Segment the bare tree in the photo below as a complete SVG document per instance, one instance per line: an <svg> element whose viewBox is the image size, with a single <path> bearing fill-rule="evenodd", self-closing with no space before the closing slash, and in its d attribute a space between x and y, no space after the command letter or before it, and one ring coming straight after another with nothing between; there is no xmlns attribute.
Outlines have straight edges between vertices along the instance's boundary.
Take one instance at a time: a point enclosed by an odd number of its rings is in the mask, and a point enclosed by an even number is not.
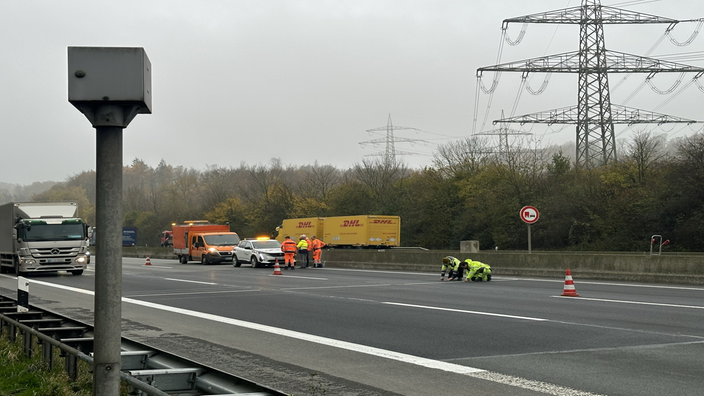
<svg viewBox="0 0 704 396"><path fill-rule="evenodd" d="M329 196L330 190L335 186L340 184L340 171L336 168L330 165L319 165L317 161L312 167L307 167L303 169L304 173L303 182L305 190L308 194L302 193L303 196L308 195L312 198L324 202L326 202Z"/></svg>
<svg viewBox="0 0 704 396"><path fill-rule="evenodd" d="M690 164L691 167L698 172L704 172L704 133L697 133L697 134L687 137L682 138L678 143L677 148L677 156L684 162Z"/></svg>
<svg viewBox="0 0 704 396"><path fill-rule="evenodd" d="M660 161L665 158L664 147L664 136L655 137L649 132L639 131L627 145L628 151L628 156L634 163L636 167L636 181L641 184L646 178L651 169Z"/></svg>
<svg viewBox="0 0 704 396"><path fill-rule="evenodd" d="M352 174L356 180L362 183L368 190L373 200L377 202L382 206L392 189L394 184L410 174L409 168L402 163L380 160L373 161L363 160L361 164L356 164L352 170Z"/></svg>
<svg viewBox="0 0 704 396"><path fill-rule="evenodd" d="M211 208L220 203L225 201L234 194L234 187L232 183L232 170L215 166L208 166L206 172L201 174L199 183L200 185L199 191L200 193L206 208Z"/></svg>
<svg viewBox="0 0 704 396"><path fill-rule="evenodd" d="M268 201L273 188L282 182L282 178L284 171L280 159L272 159L269 167L260 164L247 167L245 166L247 173L247 181L241 193L247 200L251 201L263 199Z"/></svg>
<svg viewBox="0 0 704 396"><path fill-rule="evenodd" d="M199 185L198 180L199 176L199 172L193 169L188 169L181 167L175 168L174 180L168 191L170 207L176 209L175 212L182 216L189 217L198 214L200 210L199 200L197 194Z"/></svg>
<svg viewBox="0 0 704 396"><path fill-rule="evenodd" d="M125 213L132 211L150 211L147 195L153 170L142 160L135 158L130 166L126 166L123 170L123 201Z"/></svg>
<svg viewBox="0 0 704 396"><path fill-rule="evenodd" d="M460 174L476 174L480 169L486 165L493 151L489 147L489 141L485 138L470 137L459 141L449 143L438 147L437 152L434 156L434 165L441 171L443 175L450 177Z"/></svg>

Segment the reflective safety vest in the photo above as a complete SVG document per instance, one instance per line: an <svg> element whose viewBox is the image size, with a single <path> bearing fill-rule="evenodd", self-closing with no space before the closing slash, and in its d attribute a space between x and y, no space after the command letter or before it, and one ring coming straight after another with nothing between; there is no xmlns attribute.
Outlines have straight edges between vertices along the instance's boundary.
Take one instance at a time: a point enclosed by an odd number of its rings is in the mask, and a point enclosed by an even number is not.
<svg viewBox="0 0 704 396"><path fill-rule="evenodd" d="M305 239L298 241L297 248L300 250L307 250L308 248L308 243Z"/></svg>
<svg viewBox="0 0 704 396"><path fill-rule="evenodd" d="M295 253L296 251L296 244L293 240L289 239L285 239L281 246L281 250L285 253Z"/></svg>
<svg viewBox="0 0 704 396"><path fill-rule="evenodd" d="M468 278L474 275L478 271L483 268L483 273L490 274L491 272L490 266L487 264L482 263L478 261L473 261L470 259L465 260L466 263L467 261L469 272L468 270L467 276Z"/></svg>
<svg viewBox="0 0 704 396"><path fill-rule="evenodd" d="M460 260L456 258L451 256L447 256L446 258L448 258L450 262L446 264L444 262L443 265L442 270L449 269L453 271L457 271L458 268L460 263Z"/></svg>
<svg viewBox="0 0 704 396"><path fill-rule="evenodd" d="M312 246L313 250L319 250L326 245L322 240L318 239L314 239L312 242Z"/></svg>

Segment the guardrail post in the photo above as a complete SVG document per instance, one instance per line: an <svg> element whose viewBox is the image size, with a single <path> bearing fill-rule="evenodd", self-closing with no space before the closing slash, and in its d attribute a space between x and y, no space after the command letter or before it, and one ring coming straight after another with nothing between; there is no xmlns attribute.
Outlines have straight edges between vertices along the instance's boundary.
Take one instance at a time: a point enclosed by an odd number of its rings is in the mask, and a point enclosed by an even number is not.
<svg viewBox="0 0 704 396"><path fill-rule="evenodd" d="M33 337L31 333L27 331L21 330L21 332L23 339L23 347L25 356L26 356L31 359L33 353L32 349L33 343Z"/></svg>
<svg viewBox="0 0 704 396"><path fill-rule="evenodd" d="M77 357L74 355L69 353L63 352L58 356L65 357L65 370L70 380L75 382L77 379Z"/></svg>
<svg viewBox="0 0 704 396"><path fill-rule="evenodd" d="M47 363L50 370L53 368L54 360L54 352L53 347L50 343L39 340L37 341L42 344L42 352L43 360Z"/></svg>
<svg viewBox="0 0 704 396"><path fill-rule="evenodd" d="M8 323L8 340L13 343L16 341L16 329L13 323Z"/></svg>

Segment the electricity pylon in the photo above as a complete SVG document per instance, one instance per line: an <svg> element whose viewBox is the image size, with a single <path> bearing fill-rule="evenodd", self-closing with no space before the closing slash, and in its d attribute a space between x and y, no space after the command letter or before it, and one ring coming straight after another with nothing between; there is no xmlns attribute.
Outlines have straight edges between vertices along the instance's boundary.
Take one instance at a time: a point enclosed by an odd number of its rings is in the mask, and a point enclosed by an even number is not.
<svg viewBox="0 0 704 396"><path fill-rule="evenodd" d="M499 122L518 123L576 124L576 165L590 168L617 160L614 128L614 124L656 123L693 123L697 121L611 104L608 80L608 73L650 73L650 78L657 72L695 72L695 80L704 74L703 68L607 50L604 41L603 24L629 24L666 23L670 25L667 29L668 34L677 23L682 21L600 5L600 0L582 0L581 6L503 20L502 28L505 32L510 22L580 24L580 43L578 51L479 68L476 76L480 78L483 71L521 71L524 79L531 72L562 73L579 73L577 106L496 120L495 124Z"/></svg>
<svg viewBox="0 0 704 396"><path fill-rule="evenodd" d="M385 143L385 152L369 154L366 156L382 156L384 164L387 166L394 166L397 164L396 155L414 155L415 153L395 150L395 142L405 142L409 143L424 142L424 140L395 137L393 132L396 130L412 130L421 131L416 128L393 125L391 117L389 113L387 124L386 126L365 130L368 132L386 131L386 137L362 142L359 143L360 145L371 144L375 145Z"/></svg>
<svg viewBox="0 0 704 396"><path fill-rule="evenodd" d="M489 131L477 133L474 135L499 136L499 144L498 149L499 153L509 152L510 150L509 136L514 136L523 135L525 136L532 135L532 133L522 131L514 130L508 128L508 123L500 121L498 121L499 127L500 128ZM502 109L501 115L501 119L504 119L504 113Z"/></svg>

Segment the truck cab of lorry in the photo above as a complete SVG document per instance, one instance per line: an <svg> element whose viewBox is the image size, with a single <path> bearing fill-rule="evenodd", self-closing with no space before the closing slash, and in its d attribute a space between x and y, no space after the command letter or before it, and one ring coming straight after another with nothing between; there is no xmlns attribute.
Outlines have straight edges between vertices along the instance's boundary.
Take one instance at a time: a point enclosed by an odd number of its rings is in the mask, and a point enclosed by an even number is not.
<svg viewBox="0 0 704 396"><path fill-rule="evenodd" d="M0 272L13 271L18 275L26 273L68 271L75 275L81 275L88 264L88 248L91 228L80 218L76 218L76 202L60 202L40 203L33 202L29 203L11 203L0 205Z"/></svg>
<svg viewBox="0 0 704 396"><path fill-rule="evenodd" d="M173 245L173 231L169 230L164 230L160 235L160 243L162 247L172 247Z"/></svg>

